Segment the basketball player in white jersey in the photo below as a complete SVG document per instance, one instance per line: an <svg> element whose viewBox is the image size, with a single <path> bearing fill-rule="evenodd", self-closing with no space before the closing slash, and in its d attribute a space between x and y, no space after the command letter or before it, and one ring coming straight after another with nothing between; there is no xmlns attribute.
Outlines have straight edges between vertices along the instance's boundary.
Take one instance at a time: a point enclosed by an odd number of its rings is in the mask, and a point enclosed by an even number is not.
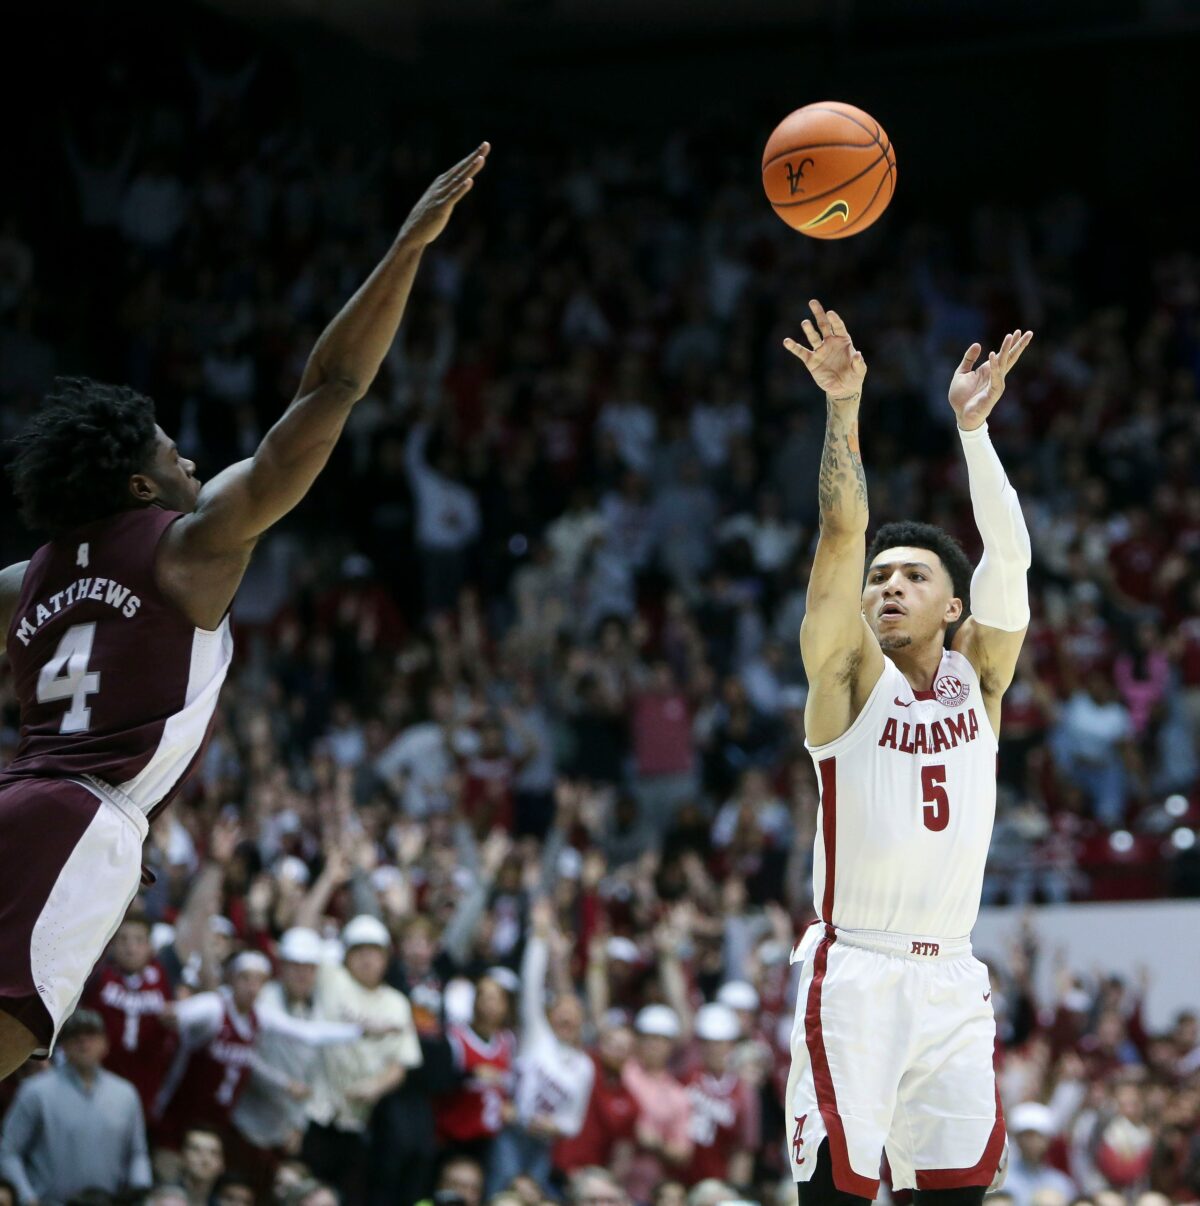
<svg viewBox="0 0 1200 1206"><path fill-rule="evenodd" d="M1029 618L1026 578L1031 547L1019 504L989 439L986 421L1032 334L1015 331L976 368L981 346L970 346L948 390L968 468L972 507L985 549L975 572L954 537L932 525L909 522L885 525L867 552L868 493L858 443L858 413L866 365L837 314L812 301L814 320L802 323L809 347L785 341L827 396L827 423L819 480L820 532L809 585L800 646L810 685L805 714L807 745L816 765L821 799L814 865L815 923L803 937L792 960L802 962L787 1098L791 1160L802 1206L853 1206L876 1196L882 1153L886 1150L894 1188L913 1188L919 1206L978 1206L1000 1163L1006 1137L992 1064L995 1029L987 970L970 952L995 809L997 744L1002 696L1012 677Z"/></svg>

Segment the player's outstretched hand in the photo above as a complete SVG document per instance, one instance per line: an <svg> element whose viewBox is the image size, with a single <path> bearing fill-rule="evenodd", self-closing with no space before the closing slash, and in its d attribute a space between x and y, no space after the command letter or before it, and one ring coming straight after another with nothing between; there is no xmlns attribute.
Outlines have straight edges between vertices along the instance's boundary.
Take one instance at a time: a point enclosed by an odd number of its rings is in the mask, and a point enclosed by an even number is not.
<svg viewBox="0 0 1200 1206"><path fill-rule="evenodd" d="M814 299L809 302L816 324L806 318L802 323L802 329L809 345L807 349L791 338L784 340L784 347L805 364L817 384L832 401L858 401L867 368L864 358L855 348L844 323L834 310L826 311L818 300Z"/></svg>
<svg viewBox="0 0 1200 1206"><path fill-rule="evenodd" d="M958 426L965 430L974 430L983 424L1003 393L1007 373L1015 364L1033 337L1033 332L1017 330L1005 336L999 351L990 352L986 361L975 367L982 350L981 344L974 343L968 348L951 381L949 392L949 401L957 417Z"/></svg>
<svg viewBox="0 0 1200 1206"><path fill-rule="evenodd" d="M491 145L485 141L478 148L457 164L436 178L412 209L400 233L400 238L427 245L436 239L444 229L455 206L472 189L474 177L483 169Z"/></svg>

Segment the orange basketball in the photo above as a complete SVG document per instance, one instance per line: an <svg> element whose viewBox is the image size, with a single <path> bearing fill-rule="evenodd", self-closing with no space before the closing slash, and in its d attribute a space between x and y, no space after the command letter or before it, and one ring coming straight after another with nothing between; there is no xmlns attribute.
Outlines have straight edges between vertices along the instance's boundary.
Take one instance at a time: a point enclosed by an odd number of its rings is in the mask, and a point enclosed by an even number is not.
<svg viewBox="0 0 1200 1206"><path fill-rule="evenodd" d="M832 101L810 104L791 113L775 129L766 143L762 164L764 190L777 215L791 227L812 238L837 239L863 232L883 213L895 192L896 160L890 141L881 126L870 115L850 104Z"/></svg>

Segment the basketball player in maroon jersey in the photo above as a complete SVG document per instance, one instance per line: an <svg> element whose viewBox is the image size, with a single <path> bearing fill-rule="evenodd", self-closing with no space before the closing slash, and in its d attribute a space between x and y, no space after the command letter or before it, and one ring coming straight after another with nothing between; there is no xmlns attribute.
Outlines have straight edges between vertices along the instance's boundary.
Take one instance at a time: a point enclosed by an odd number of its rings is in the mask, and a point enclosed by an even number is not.
<svg viewBox="0 0 1200 1206"><path fill-rule="evenodd" d="M179 788L203 749L232 653L228 610L259 537L303 499L333 450L353 405L367 392L396 334L424 249L440 234L491 150L486 142L432 184L414 207L385 257L317 340L293 401L252 455L202 485L191 462L155 423L153 402L129 389L83 380L62 381L20 437L12 475L25 522L51 537L28 561L0 571L0 619L21 710L20 746L0 781L0 1078L50 1047L137 890L147 824Z"/></svg>
<svg viewBox="0 0 1200 1206"><path fill-rule="evenodd" d="M820 801L813 879L817 916L792 956L801 965L787 1096L791 1166L802 1206L863 1206L877 1195L881 1155L886 1151L895 1189L912 1189L918 1206L979 1206L1002 1161L1005 1131L993 1066L995 1027L988 970L970 951L995 811L997 746L1002 696L1011 681L1030 616L1026 576L1032 552L1021 508L988 435L986 421L1032 334L1015 331L979 367L980 344L969 347L948 388L984 552L974 572L957 540L933 525L911 522L884 524L867 550L868 499L858 437L859 406L866 366L839 315L812 301L813 322L802 323L809 347L785 341L826 395L827 418L819 481L820 526L799 642L810 685L805 711L806 745L817 767Z"/></svg>

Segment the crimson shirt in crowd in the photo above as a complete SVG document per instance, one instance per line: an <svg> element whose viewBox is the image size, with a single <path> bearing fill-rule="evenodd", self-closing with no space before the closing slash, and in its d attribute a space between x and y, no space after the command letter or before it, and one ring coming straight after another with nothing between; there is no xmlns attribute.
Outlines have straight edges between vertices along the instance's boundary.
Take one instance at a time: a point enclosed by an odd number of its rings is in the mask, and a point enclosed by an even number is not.
<svg viewBox="0 0 1200 1206"><path fill-rule="evenodd" d="M593 1053L592 1058L595 1068L592 1092L580 1131L577 1135L559 1140L554 1149L553 1160L555 1167L567 1173L590 1166L608 1167L616 1144L622 1140L633 1140L638 1116L638 1106L619 1075L608 1072Z"/></svg>
<svg viewBox="0 0 1200 1206"><path fill-rule="evenodd" d="M697 1069L685 1081L691 1104L690 1135L693 1146L693 1157L684 1174L684 1181L691 1186L706 1178L728 1179L730 1157L738 1151L758 1149L761 1139L760 1113L757 1098L734 1072L718 1078L703 1069Z"/></svg>
<svg viewBox="0 0 1200 1206"><path fill-rule="evenodd" d="M89 982L83 998L83 1006L98 1012L104 1021L109 1049L104 1065L108 1070L132 1083L139 1093L145 1117L150 1116L177 1044L177 1034L162 1023L162 1011L174 995L165 970L157 960L151 960L141 972L127 975L112 963L103 963Z"/></svg>

